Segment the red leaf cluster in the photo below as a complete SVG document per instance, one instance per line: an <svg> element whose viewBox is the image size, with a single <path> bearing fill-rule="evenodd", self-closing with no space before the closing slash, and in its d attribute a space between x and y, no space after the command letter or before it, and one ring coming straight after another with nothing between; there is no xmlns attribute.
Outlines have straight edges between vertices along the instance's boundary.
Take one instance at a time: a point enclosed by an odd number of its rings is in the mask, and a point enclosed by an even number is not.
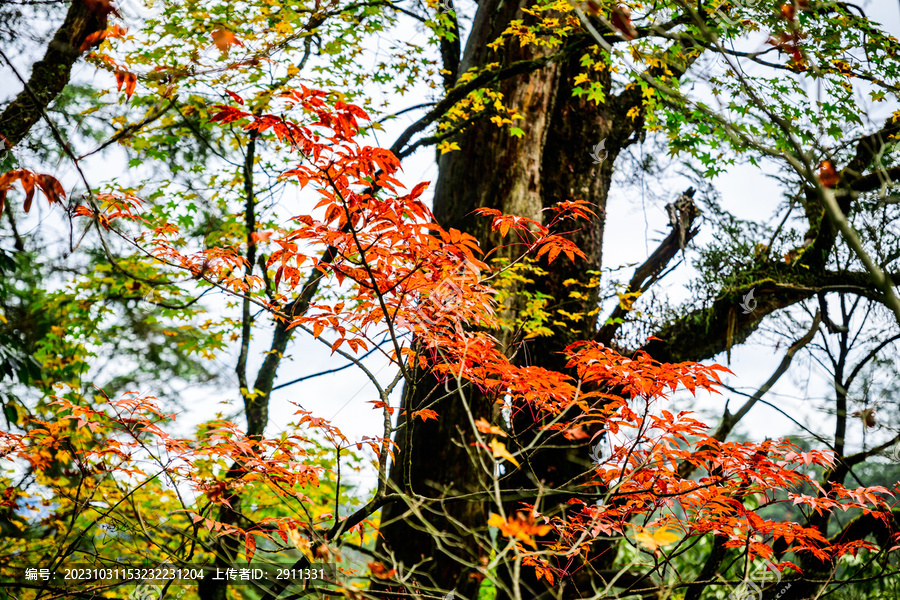
<svg viewBox="0 0 900 600"><path fill-rule="evenodd" d="M23 207L26 212L30 212L36 188L40 189L50 203L62 203L66 196L65 190L56 178L48 174L38 174L26 169L18 169L0 175L0 211L5 205L7 191L12 188L16 180L20 182L26 194L25 201Z"/></svg>

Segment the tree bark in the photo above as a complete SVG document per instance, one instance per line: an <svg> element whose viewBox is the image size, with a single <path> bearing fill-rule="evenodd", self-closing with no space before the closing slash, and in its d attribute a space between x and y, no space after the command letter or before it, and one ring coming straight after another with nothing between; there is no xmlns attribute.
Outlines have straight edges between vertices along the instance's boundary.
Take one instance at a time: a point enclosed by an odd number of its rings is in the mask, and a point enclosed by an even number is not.
<svg viewBox="0 0 900 600"><path fill-rule="evenodd" d="M539 219L542 206L540 194L541 142L546 136L558 65L552 64L542 69L507 80L498 85L508 105L516 106L529 129L521 140L489 122L478 122L457 138L460 150L442 156L439 162L440 171L435 190L434 210L438 221L444 226L471 232L487 247L497 246L483 219L472 217L472 209L491 206L515 214ZM485 489L482 469L471 461L466 409L458 394L445 394L436 380L426 374L415 387L406 388L403 411L407 414L434 400L432 392L447 396L431 407L439 414L439 420L419 423L403 419L397 439L398 448L391 472L392 482L403 491L431 498L445 498ZM420 580L445 590L455 589L460 596L473 599L477 595L479 581L463 563L479 564L482 550L465 529L485 530L487 520L486 503L480 501L433 501L417 508L418 516L411 513L406 505L395 503L383 509L379 552L393 554L407 569L422 562ZM511 19L522 16L523 1L486 0L479 5L459 72L497 60L497 55L486 46L504 30ZM475 417L493 421L491 400L479 394L469 394L470 408ZM535 58L529 49L516 48L508 50L502 58L505 62Z"/></svg>

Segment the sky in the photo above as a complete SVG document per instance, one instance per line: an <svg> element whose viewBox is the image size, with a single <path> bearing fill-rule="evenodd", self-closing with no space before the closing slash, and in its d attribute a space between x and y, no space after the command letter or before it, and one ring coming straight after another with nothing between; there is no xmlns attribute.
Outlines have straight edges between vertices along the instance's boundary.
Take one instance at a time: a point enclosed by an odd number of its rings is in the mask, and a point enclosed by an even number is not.
<svg viewBox="0 0 900 600"><path fill-rule="evenodd" d="M291 420L298 404L320 417L331 419L351 441L381 434L381 412L366 402L377 398L371 384L354 367L337 373L323 376L272 392L268 435L274 435ZM669 230L664 204L675 200L678 194L690 185L690 179L673 174L661 182L648 180L645 195L632 187L616 186L611 190L604 233L604 267L609 268L643 262ZM739 217L752 219L773 214L784 193L777 182L752 165L737 165L713 182L720 193L721 204ZM796 361L789 374L780 380L766 398L808 427L826 432L834 426L818 412L810 410L810 405L829 395L829 381L823 370L809 361ZM783 357L783 351L773 353L768 336L757 333L745 344L734 348L729 366L734 373L726 382L738 388L754 392L774 371ZM277 384L345 364L342 359L332 357L319 342L298 335L280 369ZM180 421L185 428L204 420L217 411L234 414L239 409L239 399L225 396L218 389L197 387L185 391L183 399L186 411ZM758 403L739 426L739 431L756 441L796 433L796 426L772 408ZM426 148L404 160L402 179L410 188L420 181L436 181L437 173L434 151ZM689 398L677 393L674 405L694 409L707 416L720 415L726 399L733 412L743 399L727 392L724 396ZM85 162L85 173L93 183L108 179L110 172L126 173L125 157L104 154ZM686 284L695 274L690 264L683 264L660 285L672 304L689 299ZM900 3L870 0L861 3L871 17L885 24L896 35L900 30ZM387 147L415 117L415 113L388 123L375 141ZM20 225L25 232L59 220L41 203L38 210ZM271 339L267 332L253 341L249 369L254 374ZM0 70L0 99L22 89L5 64ZM235 352L221 356L213 366L226 380L234 381ZM72 76L75 81L101 81L104 76L83 61L78 63ZM365 362L381 380L389 380L394 374L382 357L374 356ZM420 99L414 93L402 98L387 97L393 111L415 104L430 93L423 84ZM29 72L32 57L22 56L13 61L22 74ZM706 223L695 243L704 244L713 234L713 225ZM374 473L367 473L357 478L362 487L374 485ZM57 167L68 182L73 182L74 172L62 163ZM410 28L408 41L426 42L423 35ZM660 193L663 185L665 202L651 199L650 187ZM861 427L855 425L850 439L861 440ZM627 281L633 269L624 269L618 276ZM726 358L719 355L714 361L725 365ZM371 57L373 70L378 60L374 51ZM225 384L224 389L236 390L236 385ZM714 428L717 419L707 419Z"/></svg>

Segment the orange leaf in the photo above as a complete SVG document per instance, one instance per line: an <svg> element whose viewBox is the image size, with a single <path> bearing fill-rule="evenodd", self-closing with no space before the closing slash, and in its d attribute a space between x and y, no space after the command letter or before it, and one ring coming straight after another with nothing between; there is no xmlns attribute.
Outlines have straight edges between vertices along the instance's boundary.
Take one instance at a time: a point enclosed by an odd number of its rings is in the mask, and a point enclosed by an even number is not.
<svg viewBox="0 0 900 600"><path fill-rule="evenodd" d="M658 548L674 543L681 537L679 532L673 528L663 527L651 532L648 528L640 528L635 538L638 543L652 552L656 552Z"/></svg>
<svg viewBox="0 0 900 600"><path fill-rule="evenodd" d="M490 425L486 420L482 419L475 420L475 425L479 432L483 434L491 434L505 437L508 435L499 427Z"/></svg>
<svg viewBox="0 0 900 600"><path fill-rule="evenodd" d="M369 568L372 575L377 578L385 580L392 578L396 574L396 570L394 569L387 570L387 569L382 563L378 562L370 562L366 564Z"/></svg>
<svg viewBox="0 0 900 600"><path fill-rule="evenodd" d="M546 578L549 585L554 586L555 579L552 570L549 568L537 566L535 568L535 573L536 579L540 580L543 576Z"/></svg>
<svg viewBox="0 0 900 600"><path fill-rule="evenodd" d="M52 176L47 174L38 174L36 177L36 182L50 203L56 202L61 203L66 196L66 194L60 182Z"/></svg>
<svg viewBox="0 0 900 600"><path fill-rule="evenodd" d="M256 549L256 541L254 535L251 533L247 533L245 541L245 552L248 563L252 558Z"/></svg>
<svg viewBox="0 0 900 600"><path fill-rule="evenodd" d="M30 210L34 194L35 181L36 179L34 173L23 169L20 179L23 188L26 192L26 197L23 208L27 214Z"/></svg>
<svg viewBox="0 0 900 600"><path fill-rule="evenodd" d="M506 519L496 513L491 513L487 525L499 528L504 536L518 539L536 549L536 544L532 536L537 535L537 536L546 535L553 527L549 525L536 525L534 519L534 515L520 511L513 517Z"/></svg>
<svg viewBox="0 0 900 600"><path fill-rule="evenodd" d="M439 414L434 411L429 409L420 409L412 413L412 416L421 418L423 422L431 419L437 420Z"/></svg>
<svg viewBox="0 0 900 600"><path fill-rule="evenodd" d="M229 90L225 90L225 93L241 105L243 105L244 101L240 96Z"/></svg>
<svg viewBox="0 0 900 600"><path fill-rule="evenodd" d="M780 6L780 11L781 15L784 19L789 21L793 21L795 17L795 5L786 3Z"/></svg>
<svg viewBox="0 0 900 600"><path fill-rule="evenodd" d="M80 49L83 52L97 43L105 39L122 37L127 32L127 28L120 25L113 25L113 26L103 31L97 31L87 36L83 42Z"/></svg>
<svg viewBox="0 0 900 600"><path fill-rule="evenodd" d="M234 33L223 28L219 28L212 32L212 38L216 46L223 55L227 55L231 44L244 46L236 37Z"/></svg>
<svg viewBox="0 0 900 600"><path fill-rule="evenodd" d="M122 91L123 86L128 100L132 95L136 87L137 77L134 73L122 70L117 70L115 74L117 85L117 90Z"/></svg>
<svg viewBox="0 0 900 600"><path fill-rule="evenodd" d="M837 184L840 178L831 161L826 160L821 163L819 171L819 178L822 185L828 188L834 188Z"/></svg>
<svg viewBox="0 0 900 600"><path fill-rule="evenodd" d="M863 410L854 412L852 415L854 417L860 418L865 428L869 428L874 427L877 423L875 416L875 408L868 408Z"/></svg>
<svg viewBox="0 0 900 600"><path fill-rule="evenodd" d="M20 169L8 172L0 176L0 209L5 204L6 191L16 180L20 181L22 186L26 193L26 197L23 208L25 212L29 212L32 205L36 183L38 183L38 177L32 171L25 169ZM52 194L58 189L61 190L61 186L48 182ZM43 193L47 194L46 189ZM49 178L55 181L55 179Z"/></svg>
<svg viewBox="0 0 900 600"><path fill-rule="evenodd" d="M125 78L125 90L126 96L129 100L134 92L136 87L137 81L137 77L135 73L127 72Z"/></svg>

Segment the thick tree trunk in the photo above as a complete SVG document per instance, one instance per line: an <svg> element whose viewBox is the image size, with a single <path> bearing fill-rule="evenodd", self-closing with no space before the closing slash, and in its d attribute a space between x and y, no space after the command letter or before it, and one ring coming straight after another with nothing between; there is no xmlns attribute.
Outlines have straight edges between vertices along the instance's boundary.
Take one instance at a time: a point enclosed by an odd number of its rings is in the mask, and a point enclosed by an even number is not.
<svg viewBox="0 0 900 600"><path fill-rule="evenodd" d="M545 208L565 200L585 200L595 205L596 217L589 222L566 223L578 228L568 235L586 255L586 260L557 259L552 265L541 264L548 274L536 280L533 289L554 298L551 304L574 316L569 320L559 315L550 326L554 335L528 339L517 347L516 362L564 373L567 360L563 350L572 343L590 338L597 327L599 288L587 285L601 267L605 211L615 158L625 142L615 129L617 119L615 102L598 104L572 96L573 79L582 69L576 56L559 67L553 98L550 125L541 147L541 168L539 173L541 206ZM521 410L513 409L511 438L518 447L527 447L540 435L543 441L535 445L536 450L503 483L509 489L571 489L583 492L584 475L589 463L589 448L583 440L568 440L558 433L550 439L541 427L549 423L534 418L532 411L523 406ZM508 586L519 584L525 597L582 597L591 594L589 590L572 588L570 581L561 586L549 586L546 580L536 580L533 569L522 569L517 582L514 572L500 573ZM534 505L540 500L537 494L506 503L507 514L514 514L524 503ZM557 516L565 510L565 505L556 505L548 497L538 508L544 515ZM604 70L600 81L609 92L608 71ZM594 147L605 139L605 149L595 156ZM606 566L595 560L594 569ZM508 596L498 591L497 600ZM573 291L580 292L577 297L570 296Z"/></svg>
<svg viewBox="0 0 900 600"><path fill-rule="evenodd" d="M515 214L539 219L543 204L540 192L543 142L547 137L559 66L553 64L541 70L505 81L498 87L506 103L516 107L525 120L527 133L519 139L486 120L475 124L457 139L461 150L444 155L439 162L440 171L435 192L435 214L442 225L472 232L487 247L497 246L484 221L469 214L477 207L492 207ZM485 530L488 515L484 498L446 503L436 501L417 507L415 515L405 505L393 504L383 509L380 550L392 553L407 569L418 564L426 583L445 589L455 589L462 597L475 598L480 581L464 563L478 564L484 557L465 529ZM438 422L406 423L397 440L399 449L392 470L393 483L405 491L431 498L450 497L483 490L485 476L470 454L466 409L460 396L438 388L438 394L447 396L432 407L439 415ZM521 2L486 0L479 5L460 71L498 60L506 62L534 58L530 50L514 46L500 56L486 46L504 30L511 19L522 17ZM426 376L414 389L407 389L405 403L408 413L429 401L436 382ZM492 401L469 390L470 411L477 417L493 420Z"/></svg>
<svg viewBox="0 0 900 600"><path fill-rule="evenodd" d="M491 207L537 219L543 204L540 195L541 146L547 134L558 66L551 65L539 71L509 80L500 85L506 104L515 106L526 120L527 134L517 139L488 121L476 123L457 139L461 150L442 156L434 203L436 216L443 225L473 232L486 247L496 246L483 219L476 219L469 213L477 207ZM463 563L478 564L484 557L465 529L485 530L488 514L483 499L449 502L432 501L417 507L414 515L405 504L387 505L382 516L380 551L392 553L407 569L419 564L423 583L454 590L466 599L476 597L479 581ZM480 466L472 461L466 408L458 394L447 394L439 386L435 394L448 396L431 407L439 413L438 421L406 423L397 438L398 447L391 475L395 485L408 492L435 499L482 491L485 477ZM513 18L521 17L522 2L484 1L479 6L460 71L499 59L486 45L498 36ZM408 413L434 400L435 379L425 376L416 387L407 389L404 403ZM492 401L469 390L467 397L474 416L492 420ZM516 47L501 58L506 61L534 58L529 51Z"/></svg>
<svg viewBox="0 0 900 600"><path fill-rule="evenodd" d="M476 122L455 140L461 149L441 156L434 203L435 215L442 226L458 228L476 236L487 251L510 242L489 231L487 220L471 215L474 208L487 207L540 220L544 208L563 200L582 199L596 204L596 219L578 224L571 236L588 257L573 265L564 258L556 259L546 278L534 286L553 297L570 313L582 315L580 319L554 327L554 336L521 343L510 336L502 340L520 363L562 370L566 361L561 350L578 339L589 339L596 326L597 290L585 294L579 301L570 301L567 279L586 283L601 264L604 212L615 156L630 140L636 121L627 118L615 99L600 105L572 96L572 79L582 70L575 55L568 61L552 63L540 70L504 81L498 87L505 103L523 115L525 135L519 139L487 120ZM480 579L471 567L486 559L467 530L485 532L489 506L483 497L445 502L418 498L414 512L404 505L392 504L383 511L379 550L392 553L408 569L414 565L426 575L423 582L456 592L462 597L475 598ZM432 407L439 415L439 421L407 423L396 439L399 448L391 477L398 488L433 499L483 491L486 476L471 456L467 411L459 395L450 394ZM536 58L532 47L522 48L514 41L494 52L486 46L504 30L511 19L524 18L520 3L485 0L479 6L460 72L492 62L508 63ZM507 477L503 487L535 487L534 476L559 486L584 469L589 451L582 444L535 454L521 470ZM434 381L426 378L413 390L407 390L405 408L412 411L434 401ZM474 417L498 421L493 400L469 392L467 396ZM525 443L540 423L513 422L513 435ZM592 158L593 148L605 138L607 155L601 163ZM608 69L598 72L597 79L609 89ZM501 249L499 256L517 255L521 249Z"/></svg>

